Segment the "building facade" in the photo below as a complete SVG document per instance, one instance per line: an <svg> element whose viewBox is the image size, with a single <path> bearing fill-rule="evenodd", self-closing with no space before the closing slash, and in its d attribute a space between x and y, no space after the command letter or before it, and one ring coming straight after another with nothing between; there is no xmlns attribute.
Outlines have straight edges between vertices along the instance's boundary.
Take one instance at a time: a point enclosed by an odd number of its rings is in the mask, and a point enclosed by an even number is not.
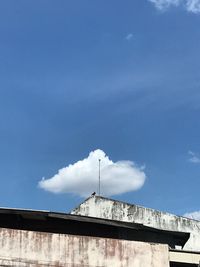
<svg viewBox="0 0 200 267"><path fill-rule="evenodd" d="M135 218L141 218L140 224L132 220L126 221L127 215L132 216L135 210L128 204L99 197L91 197L74 210L72 214L43 211L12 209L0 208L0 266L19 267L109 267L189 267L200 266L200 252L193 249L189 252L185 248L191 237L191 232L173 231L168 226L168 230L144 224L139 210ZM156 218L151 218L152 222ZM150 214L142 213L149 216Z"/></svg>
<svg viewBox="0 0 200 267"><path fill-rule="evenodd" d="M182 217L148 208L143 207L122 202L102 197L96 196L91 196L70 213L84 216L88 216L113 220L124 222L135 223L139 223L151 227L168 231L174 231L190 233L189 239L184 247L185 250L200 251L200 221L198 221Z"/></svg>

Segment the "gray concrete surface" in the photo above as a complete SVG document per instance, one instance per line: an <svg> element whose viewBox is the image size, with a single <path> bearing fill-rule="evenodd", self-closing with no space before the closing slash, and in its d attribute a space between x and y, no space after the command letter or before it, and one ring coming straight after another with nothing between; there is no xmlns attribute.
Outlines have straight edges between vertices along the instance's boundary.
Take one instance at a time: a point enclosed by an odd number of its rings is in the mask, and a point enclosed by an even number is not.
<svg viewBox="0 0 200 267"><path fill-rule="evenodd" d="M167 245L162 245L131 241L119 240L103 238L87 237L71 235L47 233L0 228L0 266L29 267L34 267L38 266L43 267L47 266L84 267L147 267L169 267L169 254Z"/></svg>
<svg viewBox="0 0 200 267"><path fill-rule="evenodd" d="M160 229L172 231L189 232L191 236L184 247L185 250L193 250L200 251L200 221L197 221L190 219L159 211L152 209L130 204L101 197L97 196L92 196L86 200L79 206L75 209L71 211L71 214L75 214L79 215L110 219L127 222L132 222L144 224L144 225Z"/></svg>

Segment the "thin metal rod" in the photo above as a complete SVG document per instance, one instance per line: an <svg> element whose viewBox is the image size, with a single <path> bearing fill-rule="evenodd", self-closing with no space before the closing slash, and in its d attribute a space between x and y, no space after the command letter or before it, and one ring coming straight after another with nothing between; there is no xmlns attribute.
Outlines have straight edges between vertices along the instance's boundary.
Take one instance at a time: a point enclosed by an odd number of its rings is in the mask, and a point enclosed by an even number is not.
<svg viewBox="0 0 200 267"><path fill-rule="evenodd" d="M101 165L101 159L99 159L99 183L98 194L100 197L101 191L101 171L100 173L101 169L100 166L101 168L100 163Z"/></svg>

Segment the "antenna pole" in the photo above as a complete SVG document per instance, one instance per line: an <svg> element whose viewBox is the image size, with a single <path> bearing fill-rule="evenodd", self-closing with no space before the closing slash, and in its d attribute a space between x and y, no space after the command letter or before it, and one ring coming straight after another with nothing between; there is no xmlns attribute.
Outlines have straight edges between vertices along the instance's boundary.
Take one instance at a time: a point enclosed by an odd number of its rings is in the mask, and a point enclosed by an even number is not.
<svg viewBox="0 0 200 267"><path fill-rule="evenodd" d="M100 197L101 191L101 173L100 172L101 168L100 170L101 159L99 159L99 184L98 193Z"/></svg>

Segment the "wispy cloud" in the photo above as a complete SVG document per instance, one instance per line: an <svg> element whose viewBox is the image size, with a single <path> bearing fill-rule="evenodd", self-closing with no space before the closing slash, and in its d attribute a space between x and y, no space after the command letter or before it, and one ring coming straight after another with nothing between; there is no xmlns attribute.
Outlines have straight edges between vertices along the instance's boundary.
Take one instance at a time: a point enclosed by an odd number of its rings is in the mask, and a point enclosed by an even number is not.
<svg viewBox="0 0 200 267"><path fill-rule="evenodd" d="M195 13L196 14L200 13L200 0L147 0L154 4L156 8L160 10L164 10L168 9L168 8L173 6L177 7L178 6L182 6L189 12Z"/></svg>
<svg viewBox="0 0 200 267"><path fill-rule="evenodd" d="M185 213L183 216L191 219L198 220L200 221L200 211L196 211L189 213Z"/></svg>
<svg viewBox="0 0 200 267"><path fill-rule="evenodd" d="M107 196L116 195L140 189L143 185L146 179L146 175L144 171L144 167L138 167L134 162L130 161L123 161L113 162L102 150L98 149L90 153L88 157L75 163L61 169L52 177L48 179L42 179L39 183L39 187L47 191L55 193L73 193L85 197L91 194L92 192L97 191L98 185L98 167L99 159L101 159L101 189L102 194Z"/></svg>
<svg viewBox="0 0 200 267"><path fill-rule="evenodd" d="M196 164L200 164L200 156L197 154L191 151L188 152L188 153L190 157L189 160L191 162Z"/></svg>
<svg viewBox="0 0 200 267"><path fill-rule="evenodd" d="M131 33L127 34L128 35L124 38L128 41L130 41L133 37L133 35L134 34Z"/></svg>
<svg viewBox="0 0 200 267"><path fill-rule="evenodd" d="M147 0L154 4L156 8L160 10L164 10L170 7L171 6L177 6L179 5L181 1L179 0Z"/></svg>
<svg viewBox="0 0 200 267"><path fill-rule="evenodd" d="M186 3L186 7L188 11L192 12L198 14L196 13L200 13L200 0L187 0Z"/></svg>

